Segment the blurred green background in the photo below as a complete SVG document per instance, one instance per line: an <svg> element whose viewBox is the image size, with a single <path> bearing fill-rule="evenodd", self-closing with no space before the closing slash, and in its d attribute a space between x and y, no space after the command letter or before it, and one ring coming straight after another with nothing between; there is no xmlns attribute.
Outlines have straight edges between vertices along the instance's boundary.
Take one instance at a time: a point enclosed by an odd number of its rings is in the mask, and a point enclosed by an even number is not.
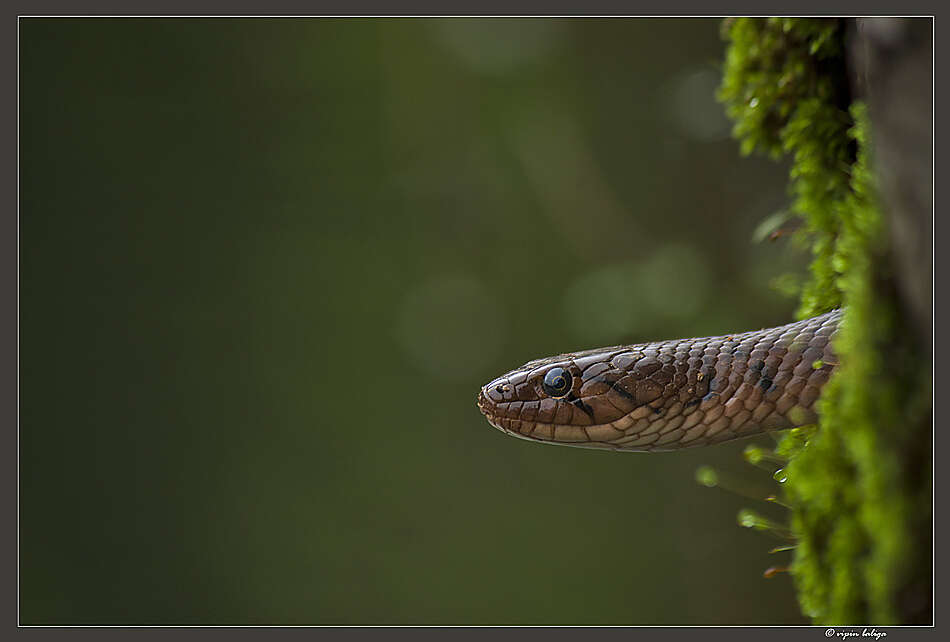
<svg viewBox="0 0 950 642"><path fill-rule="evenodd" d="M723 47L717 20L151 19L26 19L20 21L20 373L20 606L22 623L281 624L693 624L802 623L788 576L764 579L761 572L789 558L767 553L777 542L736 525L738 509L763 503L696 484L693 471L704 463L732 472L746 492L762 497L775 487L768 474L741 461L743 443L665 454L608 453L534 444L506 437L483 421L473 401L480 385L531 358L598 345L745 330L791 321L794 302L769 288L775 276L802 268L804 258L783 243L752 243L755 225L786 204L785 169L764 159L741 159L715 95Z"/></svg>

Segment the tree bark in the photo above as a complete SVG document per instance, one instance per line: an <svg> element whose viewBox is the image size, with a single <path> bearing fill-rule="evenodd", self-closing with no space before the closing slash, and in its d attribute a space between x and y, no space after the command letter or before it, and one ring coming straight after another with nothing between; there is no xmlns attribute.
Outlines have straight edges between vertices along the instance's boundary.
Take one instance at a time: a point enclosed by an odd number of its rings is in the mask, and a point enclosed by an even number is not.
<svg viewBox="0 0 950 642"><path fill-rule="evenodd" d="M913 320L924 346L929 353L932 346L932 249L933 163L932 20L925 18L867 18L857 20L857 32L850 45L851 68L855 70L853 93L867 102L873 129L873 149L882 208L888 221L893 274L905 311Z"/></svg>
<svg viewBox="0 0 950 642"><path fill-rule="evenodd" d="M933 164L933 129L932 20L923 18L911 19L870 18L859 20L849 46L853 93L868 104L874 163L881 207L888 226L888 245L873 267L874 279L882 291L894 293L903 332L898 332L890 349L903 355L899 371L906 381L921 373L932 375ZM917 412L910 408L902 425L894 427L901 438L892 442L901 462L900 484L909 501L915 501L919 512L913 519L909 532L913 534L913 556L904 572L905 581L896 598L902 624L929 624L933 622L932 587L932 454L933 450L932 399L927 391L922 391Z"/></svg>

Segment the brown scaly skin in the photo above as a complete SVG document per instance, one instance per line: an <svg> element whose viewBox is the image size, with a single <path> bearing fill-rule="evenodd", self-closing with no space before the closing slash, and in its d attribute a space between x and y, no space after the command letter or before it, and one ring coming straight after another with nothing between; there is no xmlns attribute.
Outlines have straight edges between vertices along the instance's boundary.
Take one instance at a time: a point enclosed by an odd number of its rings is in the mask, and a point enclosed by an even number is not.
<svg viewBox="0 0 950 642"><path fill-rule="evenodd" d="M631 451L662 451L713 444L770 431L800 426L817 420L813 406L837 362L831 343L841 317L840 309L813 318L774 328L717 337L685 339L597 349L534 360L490 382L478 393L477 404L490 423L509 435L534 441L579 447ZM543 384L546 376L565 387L553 397ZM563 382L556 377L568 373Z"/></svg>

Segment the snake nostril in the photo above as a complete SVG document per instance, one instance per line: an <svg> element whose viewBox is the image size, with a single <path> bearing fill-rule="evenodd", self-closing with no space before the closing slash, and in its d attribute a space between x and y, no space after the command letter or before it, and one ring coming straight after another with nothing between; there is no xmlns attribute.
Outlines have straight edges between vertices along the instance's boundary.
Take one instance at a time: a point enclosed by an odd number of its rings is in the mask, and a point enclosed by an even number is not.
<svg viewBox="0 0 950 642"><path fill-rule="evenodd" d="M503 382L501 383L494 383L487 385L481 390L480 395L483 396L486 402L495 403L500 403L505 401L511 390L511 386L508 384Z"/></svg>

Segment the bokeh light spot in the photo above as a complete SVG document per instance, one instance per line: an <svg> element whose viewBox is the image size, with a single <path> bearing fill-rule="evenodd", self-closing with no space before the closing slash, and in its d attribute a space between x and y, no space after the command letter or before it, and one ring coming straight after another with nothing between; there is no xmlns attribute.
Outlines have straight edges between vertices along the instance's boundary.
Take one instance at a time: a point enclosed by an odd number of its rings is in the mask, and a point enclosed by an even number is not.
<svg viewBox="0 0 950 642"><path fill-rule="evenodd" d="M678 128L690 138L703 142L711 142L728 138L731 126L725 115L722 105L718 103L715 97L721 79L719 73L712 69L693 69L675 78L669 92L669 114Z"/></svg>
<svg viewBox="0 0 950 642"><path fill-rule="evenodd" d="M537 63L547 57L564 37L564 27L560 22L553 20L450 19L437 22L437 36L447 48L472 69L487 74L505 74L527 64Z"/></svg>
<svg viewBox="0 0 950 642"><path fill-rule="evenodd" d="M638 328L655 326L657 320L673 320L688 319L700 312L710 290L708 270L702 257L691 248L680 246L663 246L644 260L624 261L606 265L580 275L565 289L563 309L565 318L577 338L587 344L615 343L637 333Z"/></svg>
<svg viewBox="0 0 950 642"><path fill-rule="evenodd" d="M503 344L506 327L501 308L492 293L476 278L461 275L436 276L411 289L403 299L398 326L398 341L416 365L435 377L461 380L481 374L498 355Z"/></svg>

